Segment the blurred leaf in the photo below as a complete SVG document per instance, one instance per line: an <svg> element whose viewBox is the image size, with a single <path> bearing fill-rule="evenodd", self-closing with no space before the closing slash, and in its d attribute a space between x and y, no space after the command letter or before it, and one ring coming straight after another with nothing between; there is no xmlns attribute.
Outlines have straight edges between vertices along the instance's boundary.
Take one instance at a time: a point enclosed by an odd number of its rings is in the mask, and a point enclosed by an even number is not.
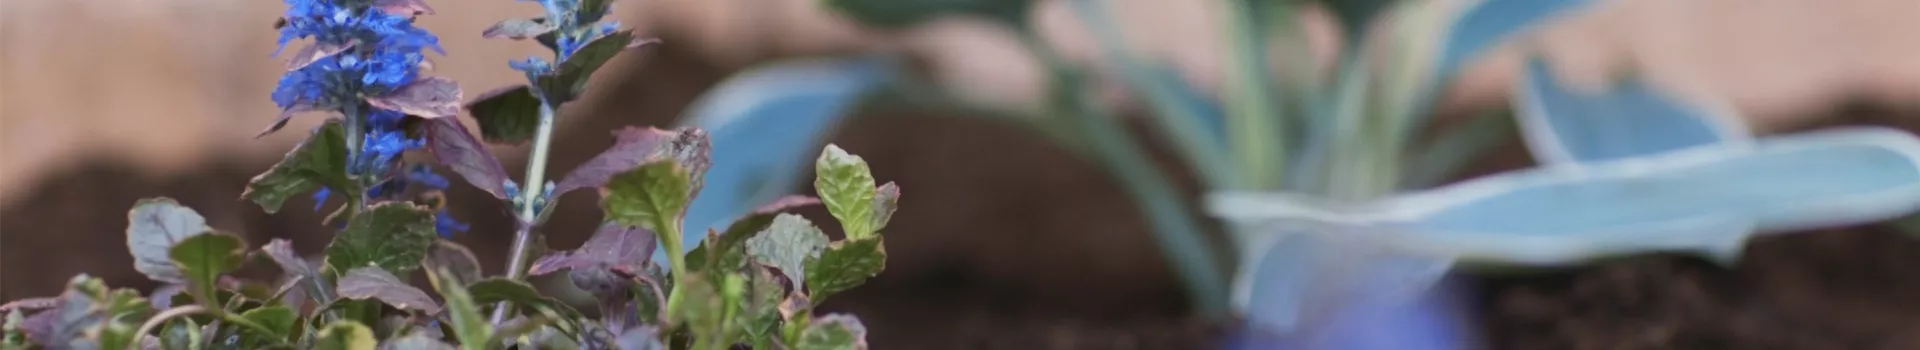
<svg viewBox="0 0 1920 350"><path fill-rule="evenodd" d="M3 323L0 323L0 348L15 349L27 349L29 344L25 333L22 328L25 321L25 317L23 312L19 310L12 310L6 312Z"/></svg>
<svg viewBox="0 0 1920 350"><path fill-rule="evenodd" d="M1402 188L1423 189L1438 185L1450 177L1456 175L1473 162L1486 156L1506 143L1517 130L1515 120L1509 112L1475 117L1465 123L1446 129L1436 138L1424 146L1413 159L1414 163L1406 176L1407 183Z"/></svg>
<svg viewBox="0 0 1920 350"><path fill-rule="evenodd" d="M1380 14L1397 1L1393 0L1320 0L1336 17L1342 29L1342 36L1348 38L1350 44L1363 41L1367 34L1367 30Z"/></svg>
<svg viewBox="0 0 1920 350"><path fill-rule="evenodd" d="M778 337L778 324L783 318L780 307L790 294L786 281L764 268L757 266L745 272L748 276L745 296L737 302L739 311L733 319L748 340L770 339ZM799 291L803 285L794 285L792 290Z"/></svg>
<svg viewBox="0 0 1920 350"><path fill-rule="evenodd" d="M780 214L768 228L746 241L746 252L754 261L777 269L794 281L794 288L806 285L807 277L806 261L820 259L822 250L828 245L828 237L809 221L797 214Z"/></svg>
<svg viewBox="0 0 1920 350"><path fill-rule="evenodd" d="M539 122L541 103L529 86L523 84L499 88L482 94L466 106L479 126L481 137L488 142L503 144L519 144L531 139L536 131Z"/></svg>
<svg viewBox="0 0 1920 350"><path fill-rule="evenodd" d="M551 104L558 105L573 101L582 94L591 75L623 50L645 43L650 41L636 41L630 30L620 30L595 39L583 45L577 51L560 63L553 74L539 77L536 81L541 92L547 95L546 101Z"/></svg>
<svg viewBox="0 0 1920 350"><path fill-rule="evenodd" d="M173 263L193 286L189 291L197 296L203 304L214 299L215 284L221 275L234 271L246 262L247 245L240 237L213 231L207 233L193 236L181 241L169 250L169 256ZM217 305L203 305L212 308Z"/></svg>
<svg viewBox="0 0 1920 350"><path fill-rule="evenodd" d="M684 131L671 131L648 127L642 128L629 126L614 132L615 144L577 167L556 183L553 196L557 198L575 189L602 187L613 175L631 170L648 161L659 160L663 150Z"/></svg>
<svg viewBox="0 0 1920 350"><path fill-rule="evenodd" d="M21 327L34 343L53 348L63 348L80 349L97 348L102 345L97 337L100 331L105 327L110 315L106 306L99 303L106 297L106 288L101 280L83 274L70 280L65 290L60 296L60 305L50 310L39 313L22 321Z"/></svg>
<svg viewBox="0 0 1920 350"><path fill-rule="evenodd" d="M687 210L682 251L699 247L709 229L719 229L729 221L747 215L757 207L789 194L805 178L808 162L828 134L837 128L856 101L892 77L896 68L890 60L876 56L823 60L788 60L760 66L735 74L698 99L681 120L682 125L704 129L712 134L712 167L703 178L714 185L704 189ZM655 254L655 261L665 261L663 252Z"/></svg>
<svg viewBox="0 0 1920 350"><path fill-rule="evenodd" d="M415 332L408 335L387 341L386 343L381 344L380 349L385 350L454 350L455 347L427 334L420 332Z"/></svg>
<svg viewBox="0 0 1920 350"><path fill-rule="evenodd" d="M278 333L262 335L278 339L270 343L275 343L292 340L296 326L298 325L299 315L293 310L283 306L268 306L249 310L239 316Z"/></svg>
<svg viewBox="0 0 1920 350"><path fill-rule="evenodd" d="M708 274L688 274L678 279L681 285L675 288L673 298L679 301L679 314L668 315L674 319L668 324L683 325L696 336L705 336L717 333L718 328L725 320L726 301L719 284L724 282L715 280Z"/></svg>
<svg viewBox="0 0 1920 350"><path fill-rule="evenodd" d="M492 328L465 287L457 283L446 270L428 270L430 280L434 288L444 301L452 330L462 349L470 350L489 349L486 341L492 337Z"/></svg>
<svg viewBox="0 0 1920 350"><path fill-rule="evenodd" d="M490 39L503 38L515 40L523 40L553 31L558 28L544 17L537 18L517 18L504 20L486 28L482 33L482 37Z"/></svg>
<svg viewBox="0 0 1920 350"><path fill-rule="evenodd" d="M856 240L850 239L831 243L818 259L809 260L805 265L807 270L806 281L812 302L817 305L833 294L853 288L865 283L869 279L883 271L885 267L886 252L883 243L884 237L876 236L871 238Z"/></svg>
<svg viewBox="0 0 1920 350"><path fill-rule="evenodd" d="M326 249L327 263L335 273L344 273L360 267L377 266L389 271L404 272L411 271L419 266L436 237L434 213L424 207L404 202L383 202L374 205L359 215L354 216L343 230Z"/></svg>
<svg viewBox="0 0 1920 350"><path fill-rule="evenodd" d="M1227 149L1224 111L1218 102L1200 91L1182 77L1179 70L1165 63L1148 63L1127 46L1106 0L1073 0L1068 2L1081 21L1087 23L1102 56L1111 58L1125 82L1142 96L1153 111L1152 116L1163 132L1175 140L1174 145L1181 147L1183 157L1208 186L1221 186L1237 183L1238 170L1233 167Z"/></svg>
<svg viewBox="0 0 1920 350"><path fill-rule="evenodd" d="M600 21L610 11L613 0L581 0L581 5L575 12L575 22L583 25Z"/></svg>
<svg viewBox="0 0 1920 350"><path fill-rule="evenodd" d="M327 294L323 292L331 288L315 266L306 260L301 258L294 252L290 242L284 239L276 238L261 248L286 274L301 279L300 283L306 286L306 292L315 297Z"/></svg>
<svg viewBox="0 0 1920 350"><path fill-rule="evenodd" d="M433 118L428 120L426 126L427 147L441 164L447 166L473 186L486 192L498 199L506 199L506 185L512 181L497 159L485 145L476 140L458 118Z"/></svg>
<svg viewBox="0 0 1920 350"><path fill-rule="evenodd" d="M622 331L616 340L615 349L622 350L668 350L667 346L660 342L657 328L649 326L641 326Z"/></svg>
<svg viewBox="0 0 1920 350"><path fill-rule="evenodd" d="M1011 25L1023 25L1027 23L1032 1L1028 0L822 0L826 7L838 13L849 17L865 25L887 29L904 29L946 16L960 15L977 16Z"/></svg>
<svg viewBox="0 0 1920 350"><path fill-rule="evenodd" d="M191 350L202 341L201 327L190 318L183 318L170 322L161 332L161 350Z"/></svg>
<svg viewBox="0 0 1920 350"><path fill-rule="evenodd" d="M1443 33L1445 46L1439 58L1437 80L1447 81L1458 75L1470 61L1478 58L1483 52L1496 46L1502 41L1566 11L1577 9L1588 4L1591 0L1479 0L1456 17L1450 29Z"/></svg>
<svg viewBox="0 0 1920 350"><path fill-rule="evenodd" d="M211 230L207 225L204 218L191 208L185 207L167 196L139 200L128 214L127 243L135 261L134 268L155 281L184 284L187 280L168 254L172 247L193 236L203 234Z"/></svg>
<svg viewBox="0 0 1920 350"><path fill-rule="evenodd" d="M482 270L474 254L467 248L454 242L446 240L435 240L423 264L427 268L431 270L446 269L458 284L463 285L480 280L482 276Z"/></svg>
<svg viewBox="0 0 1920 350"><path fill-rule="evenodd" d="M793 349L800 350L861 350L868 349L868 345L865 339L867 331L862 323L856 318L850 315L838 314L831 314L813 320L802 332L799 340Z"/></svg>
<svg viewBox="0 0 1920 350"><path fill-rule="evenodd" d="M1730 109L1679 100L1653 87L1641 77L1632 77L1600 94L1585 94L1571 90L1566 83L1556 79L1544 58L1536 57L1528 62L1523 80L1516 95L1520 125L1530 150L1542 163L1563 165L1616 160L1700 146L1722 144L1742 145L1750 143L1752 136L1738 116L1732 115Z"/></svg>
<svg viewBox="0 0 1920 350"><path fill-rule="evenodd" d="M346 175L347 148L344 129L338 119L331 119L314 130L310 137L290 152L270 170L253 178L241 196L258 204L268 213L276 213L288 198L306 194L324 187L340 193L354 193L361 190L360 186Z"/></svg>
<svg viewBox="0 0 1920 350"><path fill-rule="evenodd" d="M509 302L528 310L537 312L566 326L569 333L578 330L572 324L584 318L578 311L564 303L541 294L530 285L524 282L497 278L492 278L473 283L467 289L475 302L479 304L492 304L500 302Z"/></svg>
<svg viewBox="0 0 1920 350"><path fill-rule="evenodd" d="M838 146L829 144L817 160L815 167L817 175L815 186L819 193L821 200L835 217L840 220L848 239L862 239L873 236L877 232L875 203L876 191L875 182L865 161L860 157L849 154Z"/></svg>
<svg viewBox="0 0 1920 350"><path fill-rule="evenodd" d="M1451 257L1414 254L1393 250L1388 246L1341 235L1349 232L1286 232L1265 236L1248 243L1240 279L1232 298L1255 329L1276 334L1322 332L1320 328L1298 328L1325 325L1341 317L1357 314L1360 307L1406 303L1423 294L1453 266ZM1418 331L1401 336L1419 337ZM1427 341L1441 340L1415 338Z"/></svg>
<svg viewBox="0 0 1920 350"><path fill-rule="evenodd" d="M318 331L314 349L323 350L376 350L377 342L371 329L364 325L353 321L337 321L322 328Z"/></svg>
<svg viewBox="0 0 1920 350"><path fill-rule="evenodd" d="M340 278L338 284L338 295L343 298L359 300L374 299L403 310L418 310L428 314L437 314L441 308L426 293L408 284L389 272L375 266L367 266L353 269Z"/></svg>
<svg viewBox="0 0 1920 350"><path fill-rule="evenodd" d="M678 232L678 222L684 213L692 191L689 175L677 161L655 161L616 175L607 182L601 202L603 210L608 219L621 225L636 226L655 232Z"/></svg>

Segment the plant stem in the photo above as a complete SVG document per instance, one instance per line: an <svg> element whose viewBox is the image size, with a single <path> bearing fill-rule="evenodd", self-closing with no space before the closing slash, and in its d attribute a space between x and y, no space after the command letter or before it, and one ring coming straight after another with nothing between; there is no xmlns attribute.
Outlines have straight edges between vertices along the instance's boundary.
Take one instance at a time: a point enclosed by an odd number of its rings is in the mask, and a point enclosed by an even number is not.
<svg viewBox="0 0 1920 350"><path fill-rule="evenodd" d="M1172 181L1145 156L1145 151L1127 133L1116 117L1094 105L1084 93L1081 73L1030 30L1019 29L1019 35L1025 47L1042 61L1052 75L1051 99L1053 111L1068 119L1071 131L1076 132L1088 143L1092 154L1111 169L1125 190L1148 216L1160 245L1183 280L1199 314L1210 317L1223 315L1227 308L1227 288L1215 252L1205 239L1205 231L1198 224Z"/></svg>
<svg viewBox="0 0 1920 350"><path fill-rule="evenodd" d="M142 342L142 338L146 336L168 321L178 317L204 313L210 311L203 306L195 304L176 307L165 310L151 317L132 334L134 338L128 345L128 350L139 349Z"/></svg>
<svg viewBox="0 0 1920 350"><path fill-rule="evenodd" d="M517 280L524 277L527 256L530 250L538 214L536 205L545 188L545 170L552 139L554 118L554 107L543 99L539 111L539 118L526 172L525 183L518 199L520 205L516 232L509 253L506 277L511 280ZM491 318L491 324L500 325L507 319L510 308L509 303L503 302L496 306Z"/></svg>
<svg viewBox="0 0 1920 350"><path fill-rule="evenodd" d="M1243 174L1240 188L1251 190L1270 189L1279 186L1285 170L1289 131L1287 121L1281 118L1279 100L1268 65L1266 21L1260 17L1272 14L1259 9L1266 9L1250 0L1227 0L1231 10L1228 25L1232 51L1226 76L1229 86L1225 91L1227 105L1229 133ZM1269 6L1290 6L1285 4L1272 4Z"/></svg>

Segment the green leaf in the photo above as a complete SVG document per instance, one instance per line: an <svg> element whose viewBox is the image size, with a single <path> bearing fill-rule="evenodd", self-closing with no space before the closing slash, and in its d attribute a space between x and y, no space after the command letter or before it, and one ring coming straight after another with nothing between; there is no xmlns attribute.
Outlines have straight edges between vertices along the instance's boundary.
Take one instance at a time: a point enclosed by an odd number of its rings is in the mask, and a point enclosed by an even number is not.
<svg viewBox="0 0 1920 350"><path fill-rule="evenodd" d="M902 29L924 23L943 16L958 15L978 16L1008 24L1017 24L1027 23L1032 1L1028 0L823 0L826 6L865 25L888 29Z"/></svg>
<svg viewBox="0 0 1920 350"><path fill-rule="evenodd" d="M575 12L575 22L582 26L597 22L607 14L610 10L612 0L581 0L581 5Z"/></svg>
<svg viewBox="0 0 1920 350"><path fill-rule="evenodd" d="M653 41L635 41L630 30L621 30L591 40L566 59L558 64L553 74L541 76L536 80L539 90L547 96L547 102L555 106L576 100L584 91L590 76L624 49L641 45Z"/></svg>
<svg viewBox="0 0 1920 350"><path fill-rule="evenodd" d="M309 297L314 298L324 295L324 291L333 289L311 262L298 256L293 249L289 240L275 238L261 248L285 273L299 279ZM329 302L326 300L315 300L321 303Z"/></svg>
<svg viewBox="0 0 1920 350"><path fill-rule="evenodd" d="M202 343L201 326L189 318L180 318L169 323L161 332L161 348L165 350L190 350L194 348L194 344Z"/></svg>
<svg viewBox="0 0 1920 350"><path fill-rule="evenodd" d="M536 131L539 120L540 101L532 92L531 87L521 84L501 88L484 93L477 99L468 103L467 107L478 125L482 138L488 142L504 144L519 144L531 139Z"/></svg>
<svg viewBox="0 0 1920 350"><path fill-rule="evenodd" d="M739 219L728 225L723 233L704 241L702 245L689 252L687 256L688 260L701 265L703 269L719 271L737 268L744 262L745 251L737 248L750 238L767 229L782 212L800 207L819 204L819 199L814 197L794 195L779 198L754 210L745 217ZM708 251L717 251L725 253L710 257L706 255Z"/></svg>
<svg viewBox="0 0 1920 350"><path fill-rule="evenodd" d="M721 289L723 281L717 281L705 274L690 274L682 278L672 293L669 303L679 305L678 312L670 315L673 324L686 326L698 337L709 337L717 332L725 320L727 304Z"/></svg>
<svg viewBox="0 0 1920 350"><path fill-rule="evenodd" d="M558 28L544 17L538 18L519 18L503 20L483 30L482 37L490 39L501 38L516 40L523 40L551 32Z"/></svg>
<svg viewBox="0 0 1920 350"><path fill-rule="evenodd" d="M860 157L849 154L836 145L829 144L818 159L815 167L817 176L815 185L822 201L833 215L840 221L849 239L859 239L871 236L876 232L875 210L876 194L875 181L866 162Z"/></svg>
<svg viewBox="0 0 1920 350"><path fill-rule="evenodd" d="M265 335L286 341L292 340L296 326L299 322L299 315L293 310L283 306L267 306L246 311L239 316L277 333Z"/></svg>
<svg viewBox="0 0 1920 350"><path fill-rule="evenodd" d="M418 267L436 237L434 213L425 207L403 202L383 202L375 205L350 220L345 228L326 249L327 263L335 273L343 273L359 267L378 266L388 271L405 273Z"/></svg>
<svg viewBox="0 0 1920 350"><path fill-rule="evenodd" d="M560 301L543 295L526 282L499 278L492 278L473 283L467 289L475 303L486 305L501 302L508 302L529 310L541 313L565 326L571 326L571 322L585 318L577 310Z"/></svg>
<svg viewBox="0 0 1920 350"><path fill-rule="evenodd" d="M869 348L866 339L866 330L863 324L856 318L850 315L838 314L831 314L816 319L803 330L794 349L799 350L863 350Z"/></svg>
<svg viewBox="0 0 1920 350"><path fill-rule="evenodd" d="M883 237L874 237L869 239L859 240L846 240L834 242L817 258L807 262L807 284L813 304L817 305L833 294L859 286L885 269L886 252L883 243Z"/></svg>
<svg viewBox="0 0 1920 350"><path fill-rule="evenodd" d="M462 349L473 350L488 349L486 341L492 337L492 329L485 315L481 313L471 294L453 279L450 273L443 269L428 270L429 278L434 288L444 301L452 330Z"/></svg>
<svg viewBox="0 0 1920 350"><path fill-rule="evenodd" d="M780 278L765 268L755 268L748 271L748 276L745 296L736 302L739 311L733 319L748 340L757 342L762 339L770 339L778 336L777 327L782 317L780 304L788 298L788 288Z"/></svg>
<svg viewBox="0 0 1920 350"><path fill-rule="evenodd" d="M315 129L309 138L289 153L270 170L255 177L248 184L241 197L257 203L268 213L276 213L285 201L292 197L312 192L324 186L332 189L337 193L354 193L361 190L357 183L347 177L346 164L347 149L344 128L338 119L332 119Z"/></svg>
<svg viewBox="0 0 1920 350"><path fill-rule="evenodd" d="M314 348L320 350L376 350L377 342L371 329L360 323L352 321L337 321L320 329L317 334Z"/></svg>
<svg viewBox="0 0 1920 350"><path fill-rule="evenodd" d="M180 242L171 249L169 255L175 265L188 279L192 287L187 289L203 303L211 302L215 296L216 282L220 276L238 269L246 260L246 244L239 236L209 231L212 233L196 235ZM204 305L212 308L216 305Z"/></svg>
<svg viewBox="0 0 1920 350"><path fill-rule="evenodd" d="M828 237L809 221L799 215L793 214L780 214L768 228L746 241L746 253L754 261L777 269L792 280L795 288L805 285L807 273L805 262L821 257L821 252L828 244Z"/></svg>
<svg viewBox="0 0 1920 350"><path fill-rule="evenodd" d="M660 160L645 164L633 170L615 175L607 182L601 202L602 208L608 218L621 225L636 226L652 231L665 234L680 232L678 225L692 195L690 175L674 160Z"/></svg>
<svg viewBox="0 0 1920 350"><path fill-rule="evenodd" d="M20 310L15 309L7 312L4 323L0 323L0 348L13 349L25 349L28 344L23 329L23 325L25 318L24 313Z"/></svg>
<svg viewBox="0 0 1920 350"><path fill-rule="evenodd" d="M428 314L438 313L440 308L426 293L406 283L396 276L376 266L356 267L338 280L338 293L339 297L358 300L374 299L403 310L418 310Z"/></svg>
<svg viewBox="0 0 1920 350"><path fill-rule="evenodd" d="M155 281L170 283L185 283L187 280L169 255L171 248L190 237L202 234L210 230L203 217L192 209L182 206L171 198L159 197L139 200L128 214L127 243L135 262L134 268Z"/></svg>
<svg viewBox="0 0 1920 350"><path fill-rule="evenodd" d="M406 336L391 340L380 345L382 350L455 350L453 346L442 341L423 332L414 332Z"/></svg>

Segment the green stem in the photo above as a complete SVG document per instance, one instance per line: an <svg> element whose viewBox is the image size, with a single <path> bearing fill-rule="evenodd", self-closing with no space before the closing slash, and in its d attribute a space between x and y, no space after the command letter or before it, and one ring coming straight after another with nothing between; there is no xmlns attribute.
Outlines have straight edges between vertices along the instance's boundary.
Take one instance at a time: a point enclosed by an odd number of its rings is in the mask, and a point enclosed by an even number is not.
<svg viewBox="0 0 1920 350"><path fill-rule="evenodd" d="M171 308L161 312L151 317L137 329L128 345L128 350L135 350L139 349L142 342L142 338L146 336L168 321L179 317L205 313L210 310L203 306L195 304L196 305L187 305Z"/></svg>
<svg viewBox="0 0 1920 350"><path fill-rule="evenodd" d="M1019 34L1025 47L1044 63L1053 77L1051 96L1054 110L1066 118L1073 127L1068 129L1078 133L1089 144L1091 153L1113 170L1124 189L1147 215L1161 246L1183 280L1200 314L1210 317L1222 315L1226 310L1227 285L1213 250L1204 238L1204 232L1189 211L1185 201L1170 179L1145 156L1145 150L1133 140L1116 118L1094 104L1084 93L1081 73L1030 30L1020 29Z"/></svg>
<svg viewBox="0 0 1920 350"><path fill-rule="evenodd" d="M527 257L531 249L537 215L537 205L545 187L545 170L552 139L554 119L554 107L543 99L539 111L539 118L526 172L525 183L520 193L517 229L509 253L509 261L506 271L506 277L511 280L518 280L524 277ZM499 325L505 322L511 309L510 303L502 302L496 306L491 318L491 324Z"/></svg>

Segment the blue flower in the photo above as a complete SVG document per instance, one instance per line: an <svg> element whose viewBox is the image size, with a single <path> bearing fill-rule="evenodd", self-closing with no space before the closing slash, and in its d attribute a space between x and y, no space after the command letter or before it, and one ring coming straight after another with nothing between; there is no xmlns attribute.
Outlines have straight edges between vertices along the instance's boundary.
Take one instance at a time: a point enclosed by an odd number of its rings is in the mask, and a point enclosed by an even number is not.
<svg viewBox="0 0 1920 350"><path fill-rule="evenodd" d="M339 0L285 0L289 7L284 16L287 24L280 28L279 48L277 53L293 40L313 38L317 45L350 46L346 51L318 59L300 69L285 74L273 94L273 100L285 110L300 105L336 105L361 96L378 96L412 83L419 75L418 68L424 60L423 50L430 49L444 54L434 34L413 25L411 17L393 14L366 7L372 2Z"/></svg>
<svg viewBox="0 0 1920 350"><path fill-rule="evenodd" d="M458 221L449 215L446 211L443 210L436 215L436 220L435 227L437 232L443 237L451 238L454 233L461 233L466 232L470 229L470 225Z"/></svg>
<svg viewBox="0 0 1920 350"><path fill-rule="evenodd" d="M312 197L314 201L314 211L320 211L323 207L326 201L330 196L331 188L327 187L321 187L320 189L315 191Z"/></svg>
<svg viewBox="0 0 1920 350"><path fill-rule="evenodd" d="M450 186L449 180L445 177L434 172L432 168L423 164L417 164L405 175L405 179L410 183L418 183L432 189L443 190Z"/></svg>
<svg viewBox="0 0 1920 350"><path fill-rule="evenodd" d="M402 152L426 146L423 139L408 138L402 130L389 129L385 130L371 130L365 134L362 144L361 153L351 169L357 174L384 174L390 169L393 162Z"/></svg>

